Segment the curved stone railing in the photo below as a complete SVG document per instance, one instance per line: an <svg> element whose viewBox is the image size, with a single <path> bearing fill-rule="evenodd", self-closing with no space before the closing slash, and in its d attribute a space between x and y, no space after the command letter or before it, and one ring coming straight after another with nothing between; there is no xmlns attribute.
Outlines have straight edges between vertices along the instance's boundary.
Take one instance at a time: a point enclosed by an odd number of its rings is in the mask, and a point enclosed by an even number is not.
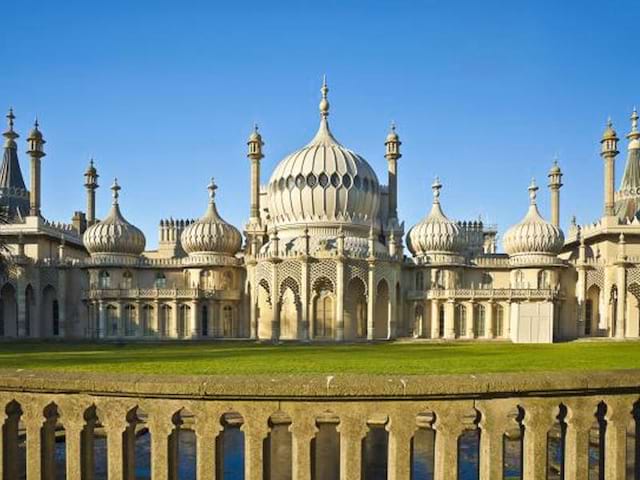
<svg viewBox="0 0 640 480"><path fill-rule="evenodd" d="M410 480L417 460L426 452L435 480L458 479L461 462L470 461L460 445L469 440L475 445L474 464L481 480L503 479L507 441L516 442L522 457L521 476L526 480L545 479L549 468L560 470L566 479L589 479L589 454L597 437L599 478L615 479L636 478L638 473L637 454L627 446L631 440L636 444L640 406L640 370L610 372L441 376L149 376L89 374L51 374L20 371L0 371L0 401L4 411L0 466L0 478L20 478L25 467L28 479L56 478L55 441L64 438L66 479L93 478L96 458L95 448L100 438L106 448L106 466L109 480L133 479L138 460L136 445L145 434L149 443L152 479L177 479L181 436L191 431L195 444L197 478L221 478L221 467L229 454L227 438L231 431L241 434L244 478L250 480L290 478L304 480L313 478L368 479L363 470L371 462L386 470L388 480ZM549 453L551 442L563 453L559 460ZM20 465L20 448L27 452L25 465ZM379 456L372 458L371 441L377 445ZM328 438L335 438L331 448L324 448Z"/></svg>

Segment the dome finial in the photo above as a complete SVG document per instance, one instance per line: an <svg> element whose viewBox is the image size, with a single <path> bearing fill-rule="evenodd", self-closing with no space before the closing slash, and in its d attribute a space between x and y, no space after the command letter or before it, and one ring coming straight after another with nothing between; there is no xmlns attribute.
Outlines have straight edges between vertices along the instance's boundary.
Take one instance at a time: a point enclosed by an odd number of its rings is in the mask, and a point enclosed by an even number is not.
<svg viewBox="0 0 640 480"><path fill-rule="evenodd" d="M7 120L8 118L8 123L9 131L12 132L14 131L14 121L16 117L15 116L12 108L9 108L8 114L6 116Z"/></svg>
<svg viewBox="0 0 640 480"><path fill-rule="evenodd" d="M114 178L114 182L112 186L111 187L113 199L113 205L118 205L119 192L121 188L118 183L117 178Z"/></svg>
<svg viewBox="0 0 640 480"><path fill-rule="evenodd" d="M328 93L329 89L327 85L326 74L323 77L323 83L321 88L322 98L319 107L322 118L325 119L329 116L329 109L330 105L328 99Z"/></svg>
<svg viewBox="0 0 640 480"><path fill-rule="evenodd" d="M5 147L12 148L16 147L15 141L19 136L14 130L14 124L15 116L12 108L9 108L8 114L6 115L8 126L8 130L3 133L3 135L6 139L5 143Z"/></svg>
<svg viewBox="0 0 640 480"><path fill-rule="evenodd" d="M535 181L535 178L532 178L530 185L528 189L529 193L530 203L532 205L536 205L536 201L537 193L538 189L539 189Z"/></svg>
<svg viewBox="0 0 640 480"><path fill-rule="evenodd" d="M212 204L214 203L216 189L218 188L216 184L215 185L214 177L211 177L211 178L210 182L208 186L209 194L209 199L210 197L209 203Z"/></svg>
<svg viewBox="0 0 640 480"><path fill-rule="evenodd" d="M436 176L433 183L431 187L432 188L433 196L433 203L438 205L439 201L440 191L442 187L442 184L441 184L438 176Z"/></svg>
<svg viewBox="0 0 640 480"><path fill-rule="evenodd" d="M638 127L638 121L640 118L637 111L636 107L634 107L632 112L631 119L631 130L627 137L631 141L640 139L640 131ZM637 142L636 144L629 146L637 146Z"/></svg>

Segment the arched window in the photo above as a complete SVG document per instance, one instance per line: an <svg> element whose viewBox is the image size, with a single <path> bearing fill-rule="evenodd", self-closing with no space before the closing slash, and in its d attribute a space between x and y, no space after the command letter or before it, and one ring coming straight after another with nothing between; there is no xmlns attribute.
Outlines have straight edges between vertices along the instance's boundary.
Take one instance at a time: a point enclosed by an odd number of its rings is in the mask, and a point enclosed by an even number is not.
<svg viewBox="0 0 640 480"><path fill-rule="evenodd" d="M207 305L203 305L201 309L201 335L204 336L209 336L209 320L208 309Z"/></svg>
<svg viewBox="0 0 640 480"><path fill-rule="evenodd" d="M487 273L483 273L481 279L481 284L482 288L486 288L488 289L492 288L493 282L493 278L491 274Z"/></svg>
<svg viewBox="0 0 640 480"><path fill-rule="evenodd" d="M230 337L234 336L233 319L233 311L231 306L227 305L223 307L223 335L226 337Z"/></svg>
<svg viewBox="0 0 640 480"><path fill-rule="evenodd" d="M130 271L125 271L123 275L122 288L127 289L131 289L133 286L133 277Z"/></svg>
<svg viewBox="0 0 640 480"><path fill-rule="evenodd" d="M156 273L155 282L155 288L166 288L167 282L167 280L165 274L161 272Z"/></svg>
<svg viewBox="0 0 640 480"><path fill-rule="evenodd" d="M485 311L485 306L480 304L476 304L475 307L476 308L475 315L475 324L474 328L476 337L484 337L485 335L486 322L485 319L486 316Z"/></svg>
<svg viewBox="0 0 640 480"><path fill-rule="evenodd" d="M435 271L434 276L434 287L437 288L444 288L443 271L439 269Z"/></svg>
<svg viewBox="0 0 640 480"><path fill-rule="evenodd" d="M524 280L524 274L522 270L518 270L514 273L514 277L515 285L518 288L523 288Z"/></svg>
<svg viewBox="0 0 640 480"><path fill-rule="evenodd" d="M504 308L500 305L495 305L495 333L496 337L504 337Z"/></svg>
<svg viewBox="0 0 640 480"><path fill-rule="evenodd" d="M549 271L547 270L543 270L538 273L538 288L543 289L547 289L551 288L551 276Z"/></svg>
<svg viewBox="0 0 640 480"><path fill-rule="evenodd" d="M105 271L101 271L99 274L99 288L101 288L106 289L111 287L111 278L109 272Z"/></svg>
<svg viewBox="0 0 640 480"><path fill-rule="evenodd" d="M585 335L589 336L592 332L593 312L593 301L587 298L585 308Z"/></svg>

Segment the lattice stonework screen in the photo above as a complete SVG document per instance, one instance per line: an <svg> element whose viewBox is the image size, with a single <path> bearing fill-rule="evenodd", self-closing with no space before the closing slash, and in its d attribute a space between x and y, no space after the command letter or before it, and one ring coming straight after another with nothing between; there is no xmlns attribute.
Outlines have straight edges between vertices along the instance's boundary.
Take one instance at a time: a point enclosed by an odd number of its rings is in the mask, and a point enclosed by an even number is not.
<svg viewBox="0 0 640 480"><path fill-rule="evenodd" d="M265 261L261 262L257 265L256 280L254 280L258 283L265 279L270 286L272 275L272 263Z"/></svg>
<svg viewBox="0 0 640 480"><path fill-rule="evenodd" d="M600 289L604 289L604 273L602 269L598 268L599 269L587 270L587 289L594 285L598 286Z"/></svg>
<svg viewBox="0 0 640 480"><path fill-rule="evenodd" d="M628 286L635 283L636 284L640 285L640 268L632 268L627 270L627 286Z"/></svg>
<svg viewBox="0 0 640 480"><path fill-rule="evenodd" d="M286 276L280 284L279 294L281 299L286 289L291 289L295 297L297 303L301 302L300 301L300 292L299 283L290 276Z"/></svg>
<svg viewBox="0 0 640 480"><path fill-rule="evenodd" d="M335 262L330 260L319 260L321 261L314 262L310 264L310 275L311 285L314 285L319 278L324 277L328 278L335 287L336 281L336 269Z"/></svg>
<svg viewBox="0 0 640 480"><path fill-rule="evenodd" d="M346 273L345 285L348 285L352 279L357 278L361 280L365 287L365 295L367 294L366 291L368 287L368 265L364 262L355 262L353 263L347 263L345 267L345 275Z"/></svg>
<svg viewBox="0 0 640 480"><path fill-rule="evenodd" d="M278 265L278 279L284 279L289 277L296 281L299 285L301 282L301 266L299 261L285 261Z"/></svg>

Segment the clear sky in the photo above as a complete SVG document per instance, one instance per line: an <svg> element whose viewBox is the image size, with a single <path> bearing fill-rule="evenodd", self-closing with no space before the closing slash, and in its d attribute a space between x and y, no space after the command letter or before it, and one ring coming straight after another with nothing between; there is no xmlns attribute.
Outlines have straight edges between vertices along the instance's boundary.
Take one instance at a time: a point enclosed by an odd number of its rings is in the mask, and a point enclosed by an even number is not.
<svg viewBox="0 0 640 480"><path fill-rule="evenodd" d="M366 157L386 184L386 166L383 143L390 123L394 119L404 145L399 174L399 211L408 228L428 212L431 199L429 186L437 173L444 184L442 199L445 212L456 220L483 217L503 230L523 217L527 204L527 187L533 175L543 187L554 156L558 153L564 174L561 207L562 224L565 230L573 213L581 223L598 219L602 208L602 163L597 150L606 117L611 114L620 137L628 133L631 108L640 100L640 63L638 55L640 4L637 0L435 1L282 1L258 2L126 1L92 2L69 0L4 2L0 34L0 109L14 106L22 143L36 113L47 141L43 170L43 211L47 218L69 221L73 211L86 209L82 175L92 155L99 169L98 216L105 216L110 204L109 184L116 175L122 186L121 203L124 216L145 231L149 247L157 244L157 222L164 217L199 217L206 208L208 178L214 175L219 186L218 203L222 216L240 228L248 217L249 171L245 142L254 122L258 122L266 144L262 182L284 156L308 142L317 128L321 75L328 74L332 131L342 143ZM547 188L539 193L542 214L549 218ZM27 144L21 143L22 172L28 177ZM624 155L617 157L618 180L623 170Z"/></svg>

